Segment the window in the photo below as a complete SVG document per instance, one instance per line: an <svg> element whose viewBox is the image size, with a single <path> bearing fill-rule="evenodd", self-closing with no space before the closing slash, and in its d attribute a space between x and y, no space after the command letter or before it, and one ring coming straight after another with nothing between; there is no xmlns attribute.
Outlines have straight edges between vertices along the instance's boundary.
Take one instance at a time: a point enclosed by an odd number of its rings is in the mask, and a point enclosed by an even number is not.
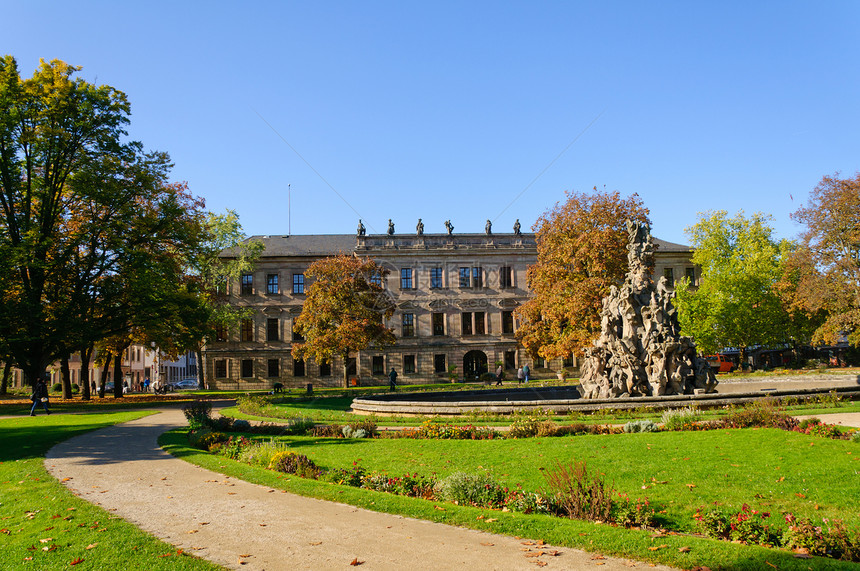
<svg viewBox="0 0 860 571"><path fill-rule="evenodd" d="M509 288L513 287L513 279L512 268L505 266L500 267L499 280L499 284L500 288Z"/></svg>
<svg viewBox="0 0 860 571"><path fill-rule="evenodd" d="M253 359L243 359L241 362L241 378L250 378L254 376L253 365Z"/></svg>
<svg viewBox="0 0 860 571"><path fill-rule="evenodd" d="M267 341L279 341L279 320L276 318L267 318Z"/></svg>
<svg viewBox="0 0 860 571"><path fill-rule="evenodd" d="M563 367L572 367L574 364L573 354L564 357L563 362Z"/></svg>
<svg viewBox="0 0 860 571"><path fill-rule="evenodd" d="M536 357L534 361L534 367L537 368L545 368L545 363L546 365L544 358L540 357Z"/></svg>
<svg viewBox="0 0 860 571"><path fill-rule="evenodd" d="M226 295L228 287L228 282L226 278L218 281L215 286L215 293L219 295Z"/></svg>
<svg viewBox="0 0 860 571"><path fill-rule="evenodd" d="M319 376L324 377L331 376L331 364L328 362L324 362L319 364Z"/></svg>
<svg viewBox="0 0 860 571"><path fill-rule="evenodd" d="M515 354L516 355L515 351L504 351L504 365L506 369L512 369L516 368Z"/></svg>
<svg viewBox="0 0 860 571"><path fill-rule="evenodd" d="M254 341L253 330L253 321L250 319L243 319L241 322L241 341Z"/></svg>
<svg viewBox="0 0 860 571"><path fill-rule="evenodd" d="M298 359L294 359L293 364L293 377L305 377L305 364L304 360Z"/></svg>
<svg viewBox="0 0 860 571"><path fill-rule="evenodd" d="M664 268L664 276L666 279L667 283L670 287L674 287L674 275L673 268Z"/></svg>
<svg viewBox="0 0 860 571"><path fill-rule="evenodd" d="M279 369L279 359L268 359L267 366L267 376L270 378L277 378L280 376Z"/></svg>
<svg viewBox="0 0 860 571"><path fill-rule="evenodd" d="M482 271L480 267L461 267L459 270L459 287L464 288L477 288L482 287Z"/></svg>
<svg viewBox="0 0 860 571"><path fill-rule="evenodd" d="M461 315L461 335L473 335L472 322L472 312L463 312Z"/></svg>
<svg viewBox="0 0 860 571"><path fill-rule="evenodd" d="M401 268L401 283L400 285L401 289L413 289L413 276L411 268Z"/></svg>
<svg viewBox="0 0 860 571"><path fill-rule="evenodd" d="M466 267L461 267L459 270L459 288L466 288L470 287L470 268Z"/></svg>
<svg viewBox="0 0 860 571"><path fill-rule="evenodd" d="M416 366L415 355L404 355L403 360L403 369L405 374L414 374L416 371Z"/></svg>
<svg viewBox="0 0 860 571"><path fill-rule="evenodd" d="M227 359L219 359L214 361L215 375L216 378L227 378Z"/></svg>
<svg viewBox="0 0 860 571"><path fill-rule="evenodd" d="M414 314L408 313L404 313L402 316L402 337L411 337L415 336L414 318Z"/></svg>
<svg viewBox="0 0 860 571"><path fill-rule="evenodd" d="M298 273L293 275L293 279L292 294L304 294L304 287L305 283L304 278L304 274Z"/></svg>
<svg viewBox="0 0 860 571"><path fill-rule="evenodd" d="M370 276L370 280L369 278L370 283L377 286L382 287L382 276L380 271L374 271Z"/></svg>
<svg viewBox="0 0 860 571"><path fill-rule="evenodd" d="M477 335L481 335L485 334L485 312L474 312L474 333Z"/></svg>
<svg viewBox="0 0 860 571"><path fill-rule="evenodd" d="M241 295L251 295L253 292L253 274L249 273L243 273L241 276Z"/></svg>
<svg viewBox="0 0 860 571"><path fill-rule="evenodd" d="M226 327L222 324L217 324L215 332L216 341L220 342L224 342L228 340L228 331Z"/></svg>
<svg viewBox="0 0 860 571"><path fill-rule="evenodd" d="M432 330L434 336L440 336L445 335L445 317L443 313L432 313Z"/></svg>
<svg viewBox="0 0 860 571"><path fill-rule="evenodd" d="M443 287L443 279L442 268L430 268L430 285L431 289L437 289Z"/></svg>
<svg viewBox="0 0 860 571"><path fill-rule="evenodd" d="M279 294L278 281L278 274L267 274L267 294Z"/></svg>
<svg viewBox="0 0 860 571"><path fill-rule="evenodd" d="M292 341L295 342L304 342L305 340L303 336L296 330L295 325L294 326L292 330Z"/></svg>
<svg viewBox="0 0 860 571"><path fill-rule="evenodd" d="M444 373L447 371L446 362L446 354L434 354L434 371L437 373Z"/></svg>
<svg viewBox="0 0 860 571"><path fill-rule="evenodd" d="M685 275L690 285L695 286L697 285L696 275L694 267L686 267L685 270Z"/></svg>
<svg viewBox="0 0 860 571"><path fill-rule="evenodd" d="M514 334L514 326L513 311L502 311L502 334Z"/></svg>
<svg viewBox="0 0 860 571"><path fill-rule="evenodd" d="M377 376L381 376L385 375L384 364L384 356L372 356L372 375Z"/></svg>

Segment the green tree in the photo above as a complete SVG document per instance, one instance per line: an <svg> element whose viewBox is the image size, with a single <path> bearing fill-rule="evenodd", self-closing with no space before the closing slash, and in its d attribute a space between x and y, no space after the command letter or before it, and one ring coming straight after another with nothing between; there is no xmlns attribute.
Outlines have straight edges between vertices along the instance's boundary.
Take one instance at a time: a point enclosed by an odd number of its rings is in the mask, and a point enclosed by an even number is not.
<svg viewBox="0 0 860 571"><path fill-rule="evenodd" d="M785 296L791 308L802 312L818 325L813 337L813 342L835 344L846 334L851 345L860 347L860 172L853 177L841 179L838 173L832 176L825 176L811 193L808 202L791 216L806 228L801 234L799 246L792 252L787 267Z"/></svg>
<svg viewBox="0 0 860 571"><path fill-rule="evenodd" d="M698 223L686 230L694 247L693 262L701 267L702 271L699 287L693 290L686 278L678 283L675 300L682 332L694 338L699 349L707 353L713 353L725 347L737 347L741 353L741 361L745 361L747 347L758 344L771 345L789 340L792 333L792 323L775 288L775 284L780 279L782 254L789 246L785 243L780 244L773 238L768 216L757 213L748 218L741 212L731 219L724 210L702 214Z"/></svg>
<svg viewBox="0 0 860 571"><path fill-rule="evenodd" d="M393 331L385 325L385 320L390 319L394 311L394 305L385 293L382 287L374 282L374 277L384 277L388 272L370 259L342 254L317 260L308 267L306 274L312 279L302 311L295 324L295 330L306 339L303 343L293 344L293 358L311 356L318 362L331 362L336 355L343 359L344 387L348 386L347 369L349 355L370 346L381 347L394 344L395 338Z"/></svg>
<svg viewBox="0 0 860 571"><path fill-rule="evenodd" d="M533 297L515 311L521 323L516 336L530 354L548 359L568 356L590 345L600 333L600 315L603 300L612 285L622 282L627 271L627 219L648 223L648 211L637 194L624 198L617 192L600 192L595 188L592 194L567 192L567 200L542 215L535 224L537 247L537 262L528 268L527 281Z"/></svg>

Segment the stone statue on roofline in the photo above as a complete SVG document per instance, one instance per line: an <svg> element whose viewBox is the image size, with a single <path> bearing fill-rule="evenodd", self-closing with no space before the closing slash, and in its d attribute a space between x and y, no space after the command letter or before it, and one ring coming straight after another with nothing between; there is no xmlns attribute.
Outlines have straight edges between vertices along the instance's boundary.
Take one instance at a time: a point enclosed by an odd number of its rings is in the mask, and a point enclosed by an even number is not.
<svg viewBox="0 0 860 571"><path fill-rule="evenodd" d="M387 234L392 237L395 233L395 228L394 224L390 218L388 221L388 227Z"/></svg>
<svg viewBox="0 0 860 571"><path fill-rule="evenodd" d="M634 221L627 221L629 271L621 287L611 286L609 295L604 299L601 314L601 335L586 352L581 371L580 388L583 398L592 399L632 396L657 396L698 392L716 392L717 381L707 361L697 355L695 344L691 338L681 335L676 312L672 302L674 295L663 276L655 286L652 277L654 248L648 225Z"/></svg>
<svg viewBox="0 0 860 571"><path fill-rule="evenodd" d="M357 231L357 236L365 236L366 234L366 229L361 219L360 219L358 224Z"/></svg>
<svg viewBox="0 0 860 571"><path fill-rule="evenodd" d="M492 221L488 219L485 226L485 231L486 235L491 235L492 233Z"/></svg>
<svg viewBox="0 0 860 571"><path fill-rule="evenodd" d="M519 219L516 219L515 223L513 227L514 233L515 235L520 236L521 234L521 227Z"/></svg>
<svg viewBox="0 0 860 571"><path fill-rule="evenodd" d="M424 226L423 222L421 218L419 218L416 228L417 235L419 235L420 236L424 234Z"/></svg>
<svg viewBox="0 0 860 571"><path fill-rule="evenodd" d="M447 232L447 233L450 237L453 233L454 227L450 220L450 219L445 221L445 225Z"/></svg>

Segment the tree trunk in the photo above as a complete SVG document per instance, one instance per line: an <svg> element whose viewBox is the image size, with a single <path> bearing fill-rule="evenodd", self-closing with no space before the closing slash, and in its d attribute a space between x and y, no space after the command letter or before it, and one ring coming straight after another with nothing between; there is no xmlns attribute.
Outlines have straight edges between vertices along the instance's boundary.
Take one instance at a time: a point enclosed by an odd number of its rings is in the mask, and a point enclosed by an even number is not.
<svg viewBox="0 0 860 571"><path fill-rule="evenodd" d="M69 355L65 353L61 359L61 373L62 391L63 399L72 399L72 390L70 376Z"/></svg>
<svg viewBox="0 0 860 571"><path fill-rule="evenodd" d="M745 366L748 365L747 361L747 357L746 346L740 346L739 349L739 365L742 373L745 369ZM752 367L749 368L752 369Z"/></svg>
<svg viewBox="0 0 860 571"><path fill-rule="evenodd" d="M4 395L7 394L9 379L12 367L12 363L7 360L4 364L2 379L0 379L0 394Z"/></svg>
<svg viewBox="0 0 860 571"><path fill-rule="evenodd" d="M349 388L348 370L349 358L349 352L345 352L342 357L343 361L343 371L344 387Z"/></svg>
<svg viewBox="0 0 860 571"><path fill-rule="evenodd" d="M123 387L122 356L122 352L126 349L120 349L117 355L114 356L114 368L113 372L114 388L114 398L121 398L123 395Z"/></svg>
<svg viewBox="0 0 860 571"><path fill-rule="evenodd" d="M91 399L91 391L89 373L89 365L92 352L92 347L81 350L80 354L81 356L81 367L79 376L79 380L81 387L81 395L82 400L87 401Z"/></svg>
<svg viewBox="0 0 860 571"><path fill-rule="evenodd" d="M198 389L208 389L205 378L205 372L202 349L198 346L195 353L197 360L197 369Z"/></svg>
<svg viewBox="0 0 860 571"><path fill-rule="evenodd" d="M111 354L110 352L106 352L104 360L103 368L101 372L100 385L98 389L99 398L105 398L105 389L109 371L110 368Z"/></svg>

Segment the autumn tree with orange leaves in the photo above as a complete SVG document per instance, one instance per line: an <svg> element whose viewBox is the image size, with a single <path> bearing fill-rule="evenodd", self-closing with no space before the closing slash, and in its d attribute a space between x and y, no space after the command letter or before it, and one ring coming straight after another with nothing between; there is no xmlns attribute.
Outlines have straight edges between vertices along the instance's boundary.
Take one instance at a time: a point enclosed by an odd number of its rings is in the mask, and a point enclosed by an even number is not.
<svg viewBox="0 0 860 571"><path fill-rule="evenodd" d="M593 193L567 192L567 200L542 215L536 222L537 262L528 269L527 278L533 297L515 311L521 323L516 335L531 356L549 359L568 356L590 345L600 333L600 314L603 299L608 293L611 286L622 282L627 271L627 219L649 224L648 211L637 194L624 198L617 192L602 192L595 188Z"/></svg>
<svg viewBox="0 0 860 571"><path fill-rule="evenodd" d="M302 311L295 324L295 329L306 341L293 344L292 354L294 358L312 357L319 363L331 363L337 355L343 361L344 387L348 386L347 370L349 354L363 350L370 346L381 347L394 344L395 338L393 331L385 325L385 320L390 319L394 311L394 305L376 278L383 278L388 272L370 259L342 254L317 260L308 267L306 274L312 279Z"/></svg>
<svg viewBox="0 0 860 571"><path fill-rule="evenodd" d="M851 346L860 346L860 173L842 180L837 173L832 176L825 176L811 193L808 202L793 214L792 218L804 226L799 245L792 254L781 286L781 293L791 309L803 311L810 316L823 316L823 322L814 333L812 342L834 344L845 334Z"/></svg>

